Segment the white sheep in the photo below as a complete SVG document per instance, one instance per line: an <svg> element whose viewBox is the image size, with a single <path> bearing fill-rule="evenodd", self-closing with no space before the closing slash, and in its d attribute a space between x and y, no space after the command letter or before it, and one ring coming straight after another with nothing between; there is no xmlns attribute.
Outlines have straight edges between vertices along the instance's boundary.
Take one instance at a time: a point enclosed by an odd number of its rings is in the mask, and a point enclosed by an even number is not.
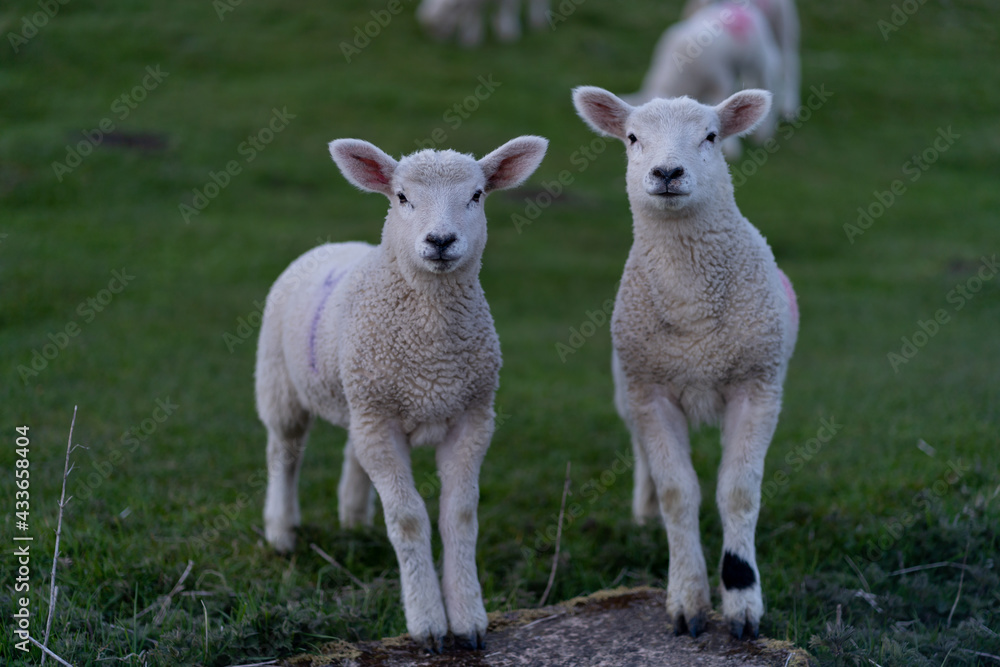
<svg viewBox="0 0 1000 667"><path fill-rule="evenodd" d="M710 4L667 29L656 46L652 60L639 91L627 97L630 103L640 104L658 97L664 98L688 96L706 104L716 105L741 88L761 88L774 92L780 89L781 57L770 28L761 12L751 5L732 3ZM774 136L777 124L777 114L771 111L757 126L753 139L759 144ZM738 138L732 136L723 145L726 156L733 160L739 157L741 150Z"/></svg>
<svg viewBox="0 0 1000 667"><path fill-rule="evenodd" d="M735 0L739 2L752 4L764 16L771 29L781 55L781 83L777 106L783 118L787 120L796 119L800 104L800 60L799 56L800 24L797 9L794 0ZM688 18L700 9L719 0L689 0L682 11L682 17Z"/></svg>
<svg viewBox="0 0 1000 667"><path fill-rule="evenodd" d="M572 95L579 114L596 132L621 139L627 147L627 190L633 216L634 242L625 266L612 317L613 367L616 406L631 433L636 462L633 513L639 523L659 513L665 524L670 555L666 606L676 632L700 633L711 605L705 560L699 540L698 516L701 493L690 455L688 428L704 423L721 423L722 455L716 498L723 525L722 613L734 636L757 635L763 608L754 542L765 456L780 413L783 382L797 336L798 312L790 281L781 273L763 236L738 210L728 169L719 142L752 130L769 112L771 93L745 89L712 108L688 98L657 99L635 108L601 88L580 87Z"/></svg>
<svg viewBox="0 0 1000 667"><path fill-rule="evenodd" d="M495 4L489 0L423 0L417 10L417 17L422 26L437 39L446 40L457 32L459 44L466 47L476 47L484 40L484 15L489 5ZM492 18L493 29L498 39L505 42L517 41L521 34L521 24L520 20L521 6L520 0L496 0L496 9ZM538 30L548 26L549 0L528 0L528 22L532 29Z"/></svg>
<svg viewBox="0 0 1000 667"><path fill-rule="evenodd" d="M321 245L298 258L281 274L268 294L261 327L255 376L257 411L267 430L268 479L264 515L266 538L279 552L292 550L300 518L297 485L307 433L316 415L349 431L338 490L339 518L344 528L373 522L373 484L382 502L388 534L398 559L408 633L432 651L438 651L449 628L462 647L483 647L487 620L475 563L479 471L494 429L493 403L501 361L499 342L478 275L487 236L484 206L487 193L519 184L538 167L548 144L544 138L526 136L510 141L480 160L452 151L423 150L397 161L370 143L348 138L331 142L330 153L348 181L363 190L381 193L391 200L380 244L342 243ZM415 487L410 462L410 447L435 444L441 489L439 525L444 549L442 580L439 586L431 549L431 528L425 504Z"/></svg>

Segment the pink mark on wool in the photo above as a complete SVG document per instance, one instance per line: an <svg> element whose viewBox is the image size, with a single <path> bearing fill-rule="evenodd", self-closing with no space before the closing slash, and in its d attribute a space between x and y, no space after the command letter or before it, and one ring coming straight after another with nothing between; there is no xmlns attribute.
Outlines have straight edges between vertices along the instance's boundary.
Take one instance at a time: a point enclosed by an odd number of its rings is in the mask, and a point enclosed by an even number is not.
<svg viewBox="0 0 1000 667"><path fill-rule="evenodd" d="M332 269L322 284L320 298L311 323L309 342L309 350L310 368L314 373L318 373L318 369L315 346L318 327L324 309L330 295L333 291L339 281L346 275L347 271L343 270L337 272L337 269Z"/></svg>
<svg viewBox="0 0 1000 667"><path fill-rule="evenodd" d="M792 319L797 328L799 321L799 309L798 309L796 296L791 283L787 276L778 268L778 273L788 298Z"/></svg>
<svg viewBox="0 0 1000 667"><path fill-rule="evenodd" d="M736 4L726 4L721 12L724 26L728 33L738 40L745 41L754 28L754 17L743 7Z"/></svg>

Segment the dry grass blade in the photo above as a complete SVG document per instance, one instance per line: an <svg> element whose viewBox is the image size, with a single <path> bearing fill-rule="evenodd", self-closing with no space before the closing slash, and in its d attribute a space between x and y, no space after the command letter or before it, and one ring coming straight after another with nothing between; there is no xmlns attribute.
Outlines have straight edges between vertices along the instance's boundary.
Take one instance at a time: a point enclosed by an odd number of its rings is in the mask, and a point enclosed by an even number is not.
<svg viewBox="0 0 1000 667"><path fill-rule="evenodd" d="M561 544L562 528L566 501L571 481L570 476L571 464L568 460L566 468L566 474L558 519L557 532L554 557L551 570L547 585L541 598L538 606L543 607L553 586L555 577L557 570Z"/></svg>
<svg viewBox="0 0 1000 667"><path fill-rule="evenodd" d="M66 483L68 476L72 469L70 465L70 455L73 449L72 440L78 406L74 406L74 410L69 431L59 507L50 581L50 596L45 631L42 644L47 645L50 635L58 591L56 584L56 578L61 530L64 508L68 501L66 497ZM41 645L43 649L43 654L40 664L44 666L48 649Z"/></svg>

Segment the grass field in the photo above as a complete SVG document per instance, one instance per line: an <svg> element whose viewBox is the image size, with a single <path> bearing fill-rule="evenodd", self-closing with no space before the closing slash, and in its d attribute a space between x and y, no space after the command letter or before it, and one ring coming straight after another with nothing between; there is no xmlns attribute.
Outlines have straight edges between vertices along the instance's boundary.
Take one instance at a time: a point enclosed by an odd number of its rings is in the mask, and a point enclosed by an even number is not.
<svg viewBox="0 0 1000 667"><path fill-rule="evenodd" d="M43 636L59 495L72 407L78 404L73 457L57 578L60 592L49 647L72 664L229 665L306 652L337 638L356 640L404 632L396 562L382 526L350 533L337 527L335 490L344 435L326 424L314 429L301 486L305 526L293 557L277 557L261 544L264 433L253 409L252 373L260 305L270 284L292 259L323 240L378 240L386 202L350 188L330 160L325 144L336 137L364 137L396 156L431 143L481 155L516 135L533 133L552 140L546 160L524 188L489 198L490 237L481 274L506 358L497 403L502 417L482 474L478 559L489 611L537 604L547 582L566 463L572 462L572 489L552 600L620 584L664 584L668 558L663 528L632 526L629 438L611 406L610 337L600 309L613 294L631 241L621 146L596 139L572 111L570 87L590 83L624 93L637 88L658 34L679 14L679 2L564 0L553 30L469 52L428 41L417 28L412 1L347 61L343 49L387 2L142 2L70 0L48 17L37 2L16 0L0 8L0 371L0 550L0 664L37 664L40 652L19 652L14 631L20 597L28 596L32 636ZM778 430L769 451L757 542L767 610L761 631L809 647L822 664L957 665L1000 663L1000 437L1000 277L1000 187L1000 44L994 3L984 0L880 2L802 2L804 107L798 122L780 127L776 152L747 153L733 168L741 210L763 231L798 292L802 324ZM702 481L704 545L715 585L721 532L713 498L719 434L709 428L693 438L693 457ZM15 475L19 426L29 426L30 502L27 531L18 528ZM437 516L432 453L415 452L416 480ZM313 542L365 583L363 588L309 548ZM26 582L19 582L16 548L30 543ZM574 180L554 199L545 190L565 169ZM182 590L167 597L191 562Z"/></svg>

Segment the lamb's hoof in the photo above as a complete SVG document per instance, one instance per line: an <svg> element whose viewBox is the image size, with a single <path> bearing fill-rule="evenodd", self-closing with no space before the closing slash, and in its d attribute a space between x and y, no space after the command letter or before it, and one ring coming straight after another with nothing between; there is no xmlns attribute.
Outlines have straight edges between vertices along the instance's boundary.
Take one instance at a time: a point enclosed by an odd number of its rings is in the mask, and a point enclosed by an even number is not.
<svg viewBox="0 0 1000 667"><path fill-rule="evenodd" d="M682 614L673 617L674 636L679 636L683 634L690 634L692 638L696 638L705 629L706 623L706 615L702 614L698 614L694 616L689 620Z"/></svg>
<svg viewBox="0 0 1000 667"><path fill-rule="evenodd" d="M266 529L265 534L267 542L271 545L274 550L280 554L285 555L291 553L294 549L296 541L296 537L294 529L277 531L279 530Z"/></svg>
<svg viewBox="0 0 1000 667"><path fill-rule="evenodd" d="M729 627L731 635L738 640L746 638L748 640L757 639L759 635L759 622L755 623L748 619L744 620L740 619L734 619L729 622Z"/></svg>
<svg viewBox="0 0 1000 667"><path fill-rule="evenodd" d="M456 635L455 640L456 646L461 649L470 650L485 650L485 633L476 632L468 635Z"/></svg>
<svg viewBox="0 0 1000 667"><path fill-rule="evenodd" d="M423 649L425 651L430 654L442 654L443 638L442 636L433 635L417 640Z"/></svg>

